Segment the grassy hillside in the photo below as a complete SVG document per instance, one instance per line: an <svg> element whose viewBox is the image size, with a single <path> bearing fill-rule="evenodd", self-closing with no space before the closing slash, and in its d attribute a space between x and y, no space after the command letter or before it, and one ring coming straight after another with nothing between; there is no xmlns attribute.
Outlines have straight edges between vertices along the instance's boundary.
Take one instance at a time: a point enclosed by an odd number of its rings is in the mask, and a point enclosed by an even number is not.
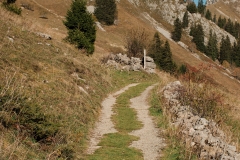
<svg viewBox="0 0 240 160"><path fill-rule="evenodd" d="M166 28L167 30L172 31L173 27L163 21L159 15L144 9L135 7L126 0L122 0L118 3L118 17L119 23L115 26L103 26L106 31L97 30L97 39L95 45L96 50L92 57L88 57L81 51L75 49L75 48L62 40L66 37L66 30L62 22L71 1L69 0L64 1L54 0L50 1L44 0L23 0L17 2L19 6L22 3L30 4L34 11L24 9L21 16L14 15L0 8L0 37L1 41L0 46L0 103L3 107L0 108L0 120L5 125L0 125L0 129L3 134L0 135L0 159L57 159L55 158L64 159L72 156L79 159L84 157L84 152L86 148L87 135L89 130L99 114L100 104L104 97L109 93L123 86L133 82L154 81L159 80L156 76L138 72L120 72L109 69L103 66L99 61L102 57L110 52L125 52L124 48L126 33L133 28L144 29L148 32L150 42L156 30L141 14L146 11ZM222 90L229 98L225 103L231 107L231 116L238 120L239 106L240 83L234 79L226 75L227 71L223 68L204 56L200 53L194 54L186 50L173 41L169 41L171 46L173 57L177 64L186 64L204 71L205 78L212 82L214 86ZM54 38L50 41L37 36L34 32L43 32L51 35ZM183 42L190 46L194 46L188 36L183 36ZM163 74L158 74L166 84L170 79L163 77ZM165 41L168 39L161 34L161 39ZM42 124L34 128L36 122ZM209 66L210 69L204 70L204 66ZM44 15L47 19L38 18ZM9 38L13 39L12 43Z"/></svg>
<svg viewBox="0 0 240 160"><path fill-rule="evenodd" d="M98 114L101 102L108 93L121 87L129 83L143 81L153 78L152 76L141 73L130 73L113 71L106 68L100 64L100 60L93 57L88 57L78 50L64 42L55 40L50 41L42 38L25 29L20 25L16 26L14 22L4 17L0 21L0 35L2 42L0 45L0 96L1 102L0 115L2 124L0 128L2 133L0 138L1 148L0 159L30 159L34 158L45 159L49 158L54 159L58 157L63 159L73 156L77 158L81 158L86 146L87 134ZM13 37L13 43L8 39Z"/></svg>

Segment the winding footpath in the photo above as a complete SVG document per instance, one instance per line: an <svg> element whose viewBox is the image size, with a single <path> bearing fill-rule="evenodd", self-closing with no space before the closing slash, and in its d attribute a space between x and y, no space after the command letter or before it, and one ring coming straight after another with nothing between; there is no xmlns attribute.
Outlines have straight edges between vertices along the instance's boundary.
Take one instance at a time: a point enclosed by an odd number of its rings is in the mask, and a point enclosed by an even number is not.
<svg viewBox="0 0 240 160"><path fill-rule="evenodd" d="M89 147L87 151L87 154L92 154L101 146L98 146L98 144L103 136L105 134L112 133L116 133L117 131L114 127L114 125L112 121L111 122L111 117L113 114L112 108L116 101L116 97L120 95L120 94L124 92L131 87L138 85L138 83L134 83L136 84L131 84L125 87L113 94L110 94L102 103L102 111L101 111L99 119L95 125L95 127L91 134L90 138Z"/></svg>
<svg viewBox="0 0 240 160"><path fill-rule="evenodd" d="M133 141L129 147L133 147L138 149L142 151L144 160L155 160L159 159L161 149L165 146L162 139L159 136L159 129L155 128L155 126L151 116L149 114L149 109L150 107L147 102L147 98L150 90L154 88L154 84L145 90L141 95L130 100L131 102L131 107L137 111L137 116L139 121L142 122L143 126L141 129L134 131L128 134L139 137L139 141ZM92 154L99 148L98 144L105 133L106 134L111 133L115 133L118 131L114 127L114 125L111 120L111 117L113 114L112 108L116 101L116 97L131 87L138 85L139 84L132 84L127 86L115 93L108 96L102 103L102 109L99 120L96 124L95 128L91 134L90 139L89 147L86 154Z"/></svg>
<svg viewBox="0 0 240 160"><path fill-rule="evenodd" d="M151 116L149 114L149 109L150 107L147 102L147 98L150 91L150 90L154 88L154 86L150 86L138 97L136 97L130 100L132 104L131 103L131 108L134 108L137 112L138 120L142 122L144 127L139 130L135 130L129 134L136 136L140 138L138 141L134 141L130 146L130 147L134 147L141 150L143 154L145 160L154 160L159 159L160 155L160 151L164 146L163 140L159 136L159 129L156 128L153 121Z"/></svg>

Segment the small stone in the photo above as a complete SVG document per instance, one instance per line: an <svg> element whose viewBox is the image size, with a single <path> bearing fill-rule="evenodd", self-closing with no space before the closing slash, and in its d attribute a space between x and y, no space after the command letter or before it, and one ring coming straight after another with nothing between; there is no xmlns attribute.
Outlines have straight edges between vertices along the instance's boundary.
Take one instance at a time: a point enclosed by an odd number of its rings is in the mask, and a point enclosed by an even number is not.
<svg viewBox="0 0 240 160"><path fill-rule="evenodd" d="M189 133L190 137L191 136L194 134L195 130L194 128L190 128Z"/></svg>

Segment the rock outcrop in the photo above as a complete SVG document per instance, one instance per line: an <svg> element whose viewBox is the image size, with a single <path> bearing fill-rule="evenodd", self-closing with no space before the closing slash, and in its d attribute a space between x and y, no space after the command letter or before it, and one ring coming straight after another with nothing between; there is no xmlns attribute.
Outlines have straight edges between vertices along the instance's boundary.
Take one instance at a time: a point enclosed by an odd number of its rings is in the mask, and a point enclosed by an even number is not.
<svg viewBox="0 0 240 160"><path fill-rule="evenodd" d="M138 71L145 70L150 73L155 73L156 64L155 64L153 59L150 57L146 56L146 60L145 69L143 66L143 61L139 58L134 57L128 58L126 54L122 54L121 53L117 54L110 54L107 59L106 64L106 65L111 66L118 70L134 71Z"/></svg>
<svg viewBox="0 0 240 160"><path fill-rule="evenodd" d="M163 92L164 97L167 101L167 108L168 112L172 115L172 123L181 129L182 136L185 141L190 147L195 149L199 151L199 159L204 159L208 160L210 159L233 160L240 160L240 154L237 152L236 147L226 142L226 136L223 131L219 129L216 123L200 117L198 115L194 115L191 111L192 111L191 106L182 106L178 100L178 98L183 87L179 81L171 83L164 87Z"/></svg>
<svg viewBox="0 0 240 160"><path fill-rule="evenodd" d="M206 3L208 5L213 4L219 1L217 0L207 0Z"/></svg>
<svg viewBox="0 0 240 160"><path fill-rule="evenodd" d="M187 3L182 3L181 4L179 0L171 0L173 1L165 0L160 1L158 0L129 0L129 2L130 2L137 7L141 7L148 8L149 12L152 12L157 13L166 21L172 25L174 25L174 22L177 17L181 20L183 19L184 14L187 9L186 10ZM205 35L205 44L207 44L210 31L211 30L216 33L219 44L222 38L227 36L229 37L232 44L233 45L236 40L233 36L224 30L219 27L214 23L201 16L199 13L193 13L195 14L188 13L189 17L189 26L186 30L187 33L190 33L190 27L193 25L198 24L202 24ZM216 2L216 0L209 0L209 4L210 3Z"/></svg>

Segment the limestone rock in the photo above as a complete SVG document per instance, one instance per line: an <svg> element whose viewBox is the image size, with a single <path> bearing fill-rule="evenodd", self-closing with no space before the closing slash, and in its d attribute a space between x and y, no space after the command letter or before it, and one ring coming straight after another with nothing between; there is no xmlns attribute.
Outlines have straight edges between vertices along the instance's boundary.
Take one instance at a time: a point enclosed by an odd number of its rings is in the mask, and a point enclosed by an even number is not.
<svg viewBox="0 0 240 160"><path fill-rule="evenodd" d="M172 116L172 122L175 126L180 128L183 137L186 141L186 144L189 144L189 147L193 147L201 152L199 154L201 159L225 159L229 160L240 159L240 155L237 151L236 147L228 143L224 133L218 128L217 123L208 120L192 113L190 112L192 111L191 106L185 106L181 105L178 99L179 91L184 88L179 81L175 81L165 86L162 91L168 105L167 111L174 116Z"/></svg>

